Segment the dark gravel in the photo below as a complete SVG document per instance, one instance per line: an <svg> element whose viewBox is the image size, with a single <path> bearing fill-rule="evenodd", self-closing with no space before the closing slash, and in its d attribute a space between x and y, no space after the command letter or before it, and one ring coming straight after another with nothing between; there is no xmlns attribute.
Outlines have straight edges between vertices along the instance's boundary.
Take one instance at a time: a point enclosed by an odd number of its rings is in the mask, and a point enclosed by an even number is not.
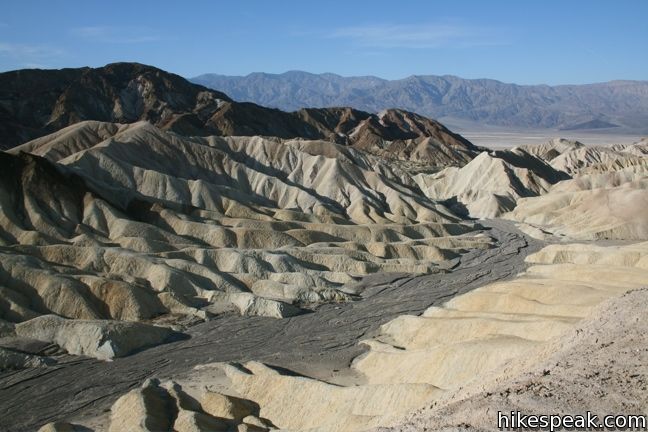
<svg viewBox="0 0 648 432"><path fill-rule="evenodd" d="M182 376L196 365L210 362L258 360L298 372L307 370L314 364L323 364L333 368L347 368L354 357L363 353L364 349L358 342L376 332L380 325L402 314L419 314L431 305L439 305L453 297L489 283L513 277L526 268L524 258L541 247L542 243L525 237L508 221L494 220L479 223L491 229L487 233L497 240L496 248L484 251L475 250L462 255L450 273L411 277L407 275L374 275L366 279L361 301L346 304L322 306L312 313L282 320L260 317L223 316L191 328L188 332L192 338L163 345L111 362L69 356L53 367L0 373L0 430L8 432L33 431L49 421L98 415L108 409L117 397L153 376L163 379Z"/></svg>

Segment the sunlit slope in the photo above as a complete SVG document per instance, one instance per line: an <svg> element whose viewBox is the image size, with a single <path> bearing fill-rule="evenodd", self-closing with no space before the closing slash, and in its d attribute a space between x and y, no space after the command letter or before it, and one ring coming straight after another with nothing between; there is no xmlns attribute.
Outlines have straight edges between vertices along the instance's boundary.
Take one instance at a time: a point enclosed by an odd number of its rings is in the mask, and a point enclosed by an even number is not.
<svg viewBox="0 0 648 432"><path fill-rule="evenodd" d="M45 313L55 313L71 318L105 318L139 320L170 313L201 318L228 310L255 315L284 316L299 313L299 307L320 301L351 301L355 292L348 286L369 272L425 273L438 271L437 264L454 258L467 249L489 247L487 236L470 236L475 227L462 221L444 206L424 196L408 172L375 156L330 142L248 137L188 138L165 132L145 122L129 125L83 122L2 154L2 162L10 174L2 180L2 283L7 301L3 318L17 322Z"/></svg>
<svg viewBox="0 0 648 432"><path fill-rule="evenodd" d="M461 388L479 385L497 378L520 358L532 368L534 356L570 332L579 321L586 317L601 303L648 284L648 242L633 245L613 247L583 245L552 245L529 257L530 268L514 280L491 284L454 298L441 307L432 307L420 316L402 316L384 325L377 336L366 341L369 351L354 362L353 368L364 377L364 384L349 387L330 384L310 378L290 376L258 363L245 363L244 367L226 366L232 391L259 404L261 414L283 430L358 431L393 424L401 417L417 408L430 405L435 401L443 403Z"/></svg>

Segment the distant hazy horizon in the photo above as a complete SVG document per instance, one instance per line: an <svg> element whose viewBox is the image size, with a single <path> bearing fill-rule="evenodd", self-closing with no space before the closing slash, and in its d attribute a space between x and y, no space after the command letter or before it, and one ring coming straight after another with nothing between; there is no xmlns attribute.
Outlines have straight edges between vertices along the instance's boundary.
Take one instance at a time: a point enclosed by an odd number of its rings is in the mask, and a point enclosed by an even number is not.
<svg viewBox="0 0 648 432"><path fill-rule="evenodd" d="M553 87L600 84L614 82L632 81L641 82L648 82L648 77L644 79L611 79L604 81L597 81L577 83L570 82L557 84L550 84L545 82L531 83L510 82L494 77L479 77L469 78L464 76L453 74L421 73L415 74L411 74L393 78L386 78L376 74L360 75L346 75L330 71L318 73L305 70L285 70L287 71L274 73L273 72L255 71L242 74L226 74L217 72L206 72L198 74L194 76L182 76L185 78L191 80L197 79L204 76L215 75L230 78L243 78L258 75L280 76L295 73L300 73L318 76L332 75L344 78L376 78L385 81L399 81L414 77L435 76L460 78L465 80L478 81L484 80L489 81L497 81L506 84L511 84L523 86L540 86L544 85Z"/></svg>

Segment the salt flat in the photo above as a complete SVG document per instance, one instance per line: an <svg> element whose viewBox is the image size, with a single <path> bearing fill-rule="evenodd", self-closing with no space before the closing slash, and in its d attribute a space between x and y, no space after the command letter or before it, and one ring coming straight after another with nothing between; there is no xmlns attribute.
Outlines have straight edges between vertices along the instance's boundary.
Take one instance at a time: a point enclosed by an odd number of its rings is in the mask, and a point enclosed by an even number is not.
<svg viewBox="0 0 648 432"><path fill-rule="evenodd" d="M640 140L646 134L620 133L609 130L604 132L588 131L572 131L552 129L546 130L491 130L457 129L461 134L475 144L481 146L492 148L510 148L523 145L541 144L554 138L562 138L579 141L588 145L600 145L605 146L617 144L631 144Z"/></svg>

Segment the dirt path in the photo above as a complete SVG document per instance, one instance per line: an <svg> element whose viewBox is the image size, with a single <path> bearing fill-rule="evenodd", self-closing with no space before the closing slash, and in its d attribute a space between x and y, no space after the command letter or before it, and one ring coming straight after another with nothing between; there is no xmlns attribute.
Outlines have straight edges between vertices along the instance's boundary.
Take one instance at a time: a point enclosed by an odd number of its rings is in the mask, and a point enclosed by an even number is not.
<svg viewBox="0 0 648 432"><path fill-rule="evenodd" d="M91 359L70 358L54 367L5 373L0 375L0 431L34 431L46 422L64 418L96 416L108 409L117 397L153 375L162 379L181 376L198 364L220 361L244 361L254 359L306 374L315 365L336 369L347 369L352 359L365 350L357 342L372 334L382 324L402 314L418 314L430 306L440 304L455 296L492 282L512 277L525 269L524 257L542 247L542 243L526 237L506 221L495 220L482 223L492 229L488 233L498 241L496 247L486 251L475 250L463 255L451 273L411 277L407 275L375 275L367 280L362 301L339 305L324 305L312 313L282 320L260 317L225 316L190 328L190 339L159 346L112 362L102 362Z"/></svg>

